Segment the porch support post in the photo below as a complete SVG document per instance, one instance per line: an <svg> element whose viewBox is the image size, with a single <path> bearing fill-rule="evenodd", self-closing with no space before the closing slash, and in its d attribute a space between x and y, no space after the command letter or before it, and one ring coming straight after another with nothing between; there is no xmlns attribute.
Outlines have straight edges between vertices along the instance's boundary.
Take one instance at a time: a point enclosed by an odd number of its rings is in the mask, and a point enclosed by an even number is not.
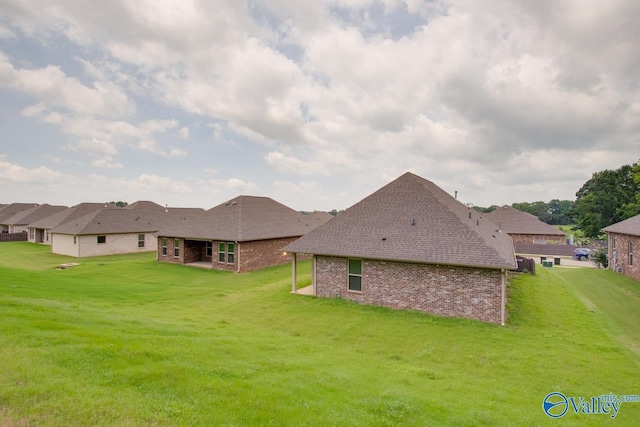
<svg viewBox="0 0 640 427"><path fill-rule="evenodd" d="M297 253L293 252L292 255L292 293L297 293Z"/></svg>
<svg viewBox="0 0 640 427"><path fill-rule="evenodd" d="M506 322L506 279L507 273L505 269L502 269L501 272L501 325L504 326Z"/></svg>

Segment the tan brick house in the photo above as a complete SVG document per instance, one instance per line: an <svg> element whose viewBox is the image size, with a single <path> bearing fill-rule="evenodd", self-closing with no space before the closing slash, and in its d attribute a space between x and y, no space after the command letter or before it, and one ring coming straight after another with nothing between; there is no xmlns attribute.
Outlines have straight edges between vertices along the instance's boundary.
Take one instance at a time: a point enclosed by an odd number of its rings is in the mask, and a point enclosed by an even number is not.
<svg viewBox="0 0 640 427"><path fill-rule="evenodd" d="M510 235L516 244L566 244L566 236L563 231L542 221L538 217L516 209L510 206L505 205L491 212L484 214L484 217L495 223L501 231Z"/></svg>
<svg viewBox="0 0 640 427"><path fill-rule="evenodd" d="M323 223L314 216L305 215L267 197L259 197L242 195L230 200L188 220L168 224L158 232L158 261L185 264L195 264L215 269L242 272L287 263L292 258L282 250L286 245Z"/></svg>
<svg viewBox="0 0 640 427"><path fill-rule="evenodd" d="M96 212L107 207L104 203L80 203L80 204L67 208L61 211L43 218L39 220L29 223L29 242L43 244L51 246L52 241L51 230L60 225L82 217L90 213ZM114 208L118 208L114 205L110 205Z"/></svg>
<svg viewBox="0 0 640 427"><path fill-rule="evenodd" d="M203 209L179 208L166 208L152 202L140 201L122 208L111 205L76 218L68 219L51 230L52 252L75 257L87 257L120 254L155 251L157 247L155 233L161 228L168 224L183 220L203 212Z"/></svg>
<svg viewBox="0 0 640 427"><path fill-rule="evenodd" d="M608 245L609 267L614 270L634 279L640 281L640 214L628 219L609 226L603 229L606 233L608 237Z"/></svg>
<svg viewBox="0 0 640 427"><path fill-rule="evenodd" d="M508 271L517 269L512 240L508 235L497 230L494 224L482 218L480 213L466 206L431 182L408 172L346 210L333 219L287 246L285 250L294 254L292 291L297 292L297 285L295 261L297 254L313 254L312 280L313 294L319 297L342 298L365 304L378 305L398 309L419 310L436 315L462 317L494 323L504 324Z"/></svg>

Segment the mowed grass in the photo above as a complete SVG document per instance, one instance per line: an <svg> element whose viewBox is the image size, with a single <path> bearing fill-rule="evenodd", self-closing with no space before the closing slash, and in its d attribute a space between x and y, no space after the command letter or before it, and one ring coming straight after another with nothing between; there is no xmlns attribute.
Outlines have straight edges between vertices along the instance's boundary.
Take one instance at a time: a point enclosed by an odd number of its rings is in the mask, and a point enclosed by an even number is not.
<svg viewBox="0 0 640 427"><path fill-rule="evenodd" d="M117 256L78 260L81 266L55 271L55 266L75 259L48 254L48 247L22 243L0 243L0 425L333 425L358 426L417 425L584 425L638 425L640 403L624 403L614 421L604 415L566 414L561 421L548 418L542 410L542 399L551 391L587 398L607 393L640 394L640 357L634 346L638 341L640 284L609 271L591 269L539 268L537 276L513 276L509 288L510 321L506 328L462 319L439 318L416 312L404 312L290 294L290 265L240 275L155 262L155 254ZM310 283L309 262L301 264L301 282Z"/></svg>

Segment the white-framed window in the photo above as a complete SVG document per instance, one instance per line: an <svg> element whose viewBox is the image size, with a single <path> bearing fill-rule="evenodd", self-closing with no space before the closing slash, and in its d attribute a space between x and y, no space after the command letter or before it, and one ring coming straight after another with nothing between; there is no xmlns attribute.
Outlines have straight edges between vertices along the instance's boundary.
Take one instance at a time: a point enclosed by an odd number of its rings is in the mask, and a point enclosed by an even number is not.
<svg viewBox="0 0 640 427"><path fill-rule="evenodd" d="M228 243L227 244L227 263L232 264L235 262L235 244L230 242Z"/></svg>
<svg viewBox="0 0 640 427"><path fill-rule="evenodd" d="M174 257L179 257L180 255L180 239L174 239Z"/></svg>
<svg viewBox="0 0 640 427"><path fill-rule="evenodd" d="M232 242L218 242L218 262L221 263L233 264L235 261L235 244Z"/></svg>
<svg viewBox="0 0 640 427"><path fill-rule="evenodd" d="M168 253L168 239L166 238L162 238L162 255L166 256Z"/></svg>
<svg viewBox="0 0 640 427"><path fill-rule="evenodd" d="M145 234L139 234L138 237L138 247L140 248L144 248L145 244Z"/></svg>
<svg viewBox="0 0 640 427"><path fill-rule="evenodd" d="M362 260L356 259L348 259L348 291L355 292L362 292Z"/></svg>
<svg viewBox="0 0 640 427"><path fill-rule="evenodd" d="M101 236L97 236L97 242L98 244L102 244L106 243L106 235L99 235Z"/></svg>
<svg viewBox="0 0 640 427"><path fill-rule="evenodd" d="M631 241L630 240L628 245L629 253L629 265L632 266L633 266L633 242Z"/></svg>

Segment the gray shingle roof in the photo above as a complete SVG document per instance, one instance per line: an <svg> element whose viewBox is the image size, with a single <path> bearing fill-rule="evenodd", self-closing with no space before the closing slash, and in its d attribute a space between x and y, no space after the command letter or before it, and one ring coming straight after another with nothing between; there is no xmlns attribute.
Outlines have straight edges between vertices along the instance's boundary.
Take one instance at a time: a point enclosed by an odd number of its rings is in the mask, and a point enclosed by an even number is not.
<svg viewBox="0 0 640 427"><path fill-rule="evenodd" d="M8 225L28 225L34 222L50 216L68 209L66 206L54 206L47 204L42 204L22 211L4 220L4 223Z"/></svg>
<svg viewBox="0 0 640 427"><path fill-rule="evenodd" d="M234 241L238 242L302 236L319 225L320 221L302 214L268 197L239 196L210 209L202 215L195 216L187 220L175 222L161 229L157 234L166 237L179 237L193 239Z"/></svg>
<svg viewBox="0 0 640 427"><path fill-rule="evenodd" d="M480 213L464 205L431 182L411 173L406 173L343 212L338 216L287 246L285 250L294 252L375 259L420 262L438 264L511 269L517 268L512 240L507 234L497 232L495 224L483 218Z"/></svg>
<svg viewBox="0 0 640 427"><path fill-rule="evenodd" d="M623 234L635 236L640 236L640 215L632 217L604 228L603 231L613 233Z"/></svg>
<svg viewBox="0 0 640 427"><path fill-rule="evenodd" d="M52 229L65 222L73 220L92 212L94 212L105 208L105 203L81 203L50 216L29 224L31 228L46 229ZM114 208L115 208L115 205L110 205Z"/></svg>
<svg viewBox="0 0 640 427"><path fill-rule="evenodd" d="M553 235L564 236L565 232L557 228L542 221L537 217L527 213L506 205L486 214L485 217L498 225L502 231L510 234Z"/></svg>
<svg viewBox="0 0 640 427"><path fill-rule="evenodd" d="M131 208L120 208L111 206L93 211L85 215L66 220L51 230L54 233L80 235L87 235L133 233L155 232L169 224L191 215L197 215L203 213L203 209L175 208L165 208L152 202L146 202L135 205L135 202Z"/></svg>
<svg viewBox="0 0 640 427"><path fill-rule="evenodd" d="M7 224L6 220L17 214L21 212L38 206L38 204L32 203L12 203L2 208L0 212L0 224Z"/></svg>

